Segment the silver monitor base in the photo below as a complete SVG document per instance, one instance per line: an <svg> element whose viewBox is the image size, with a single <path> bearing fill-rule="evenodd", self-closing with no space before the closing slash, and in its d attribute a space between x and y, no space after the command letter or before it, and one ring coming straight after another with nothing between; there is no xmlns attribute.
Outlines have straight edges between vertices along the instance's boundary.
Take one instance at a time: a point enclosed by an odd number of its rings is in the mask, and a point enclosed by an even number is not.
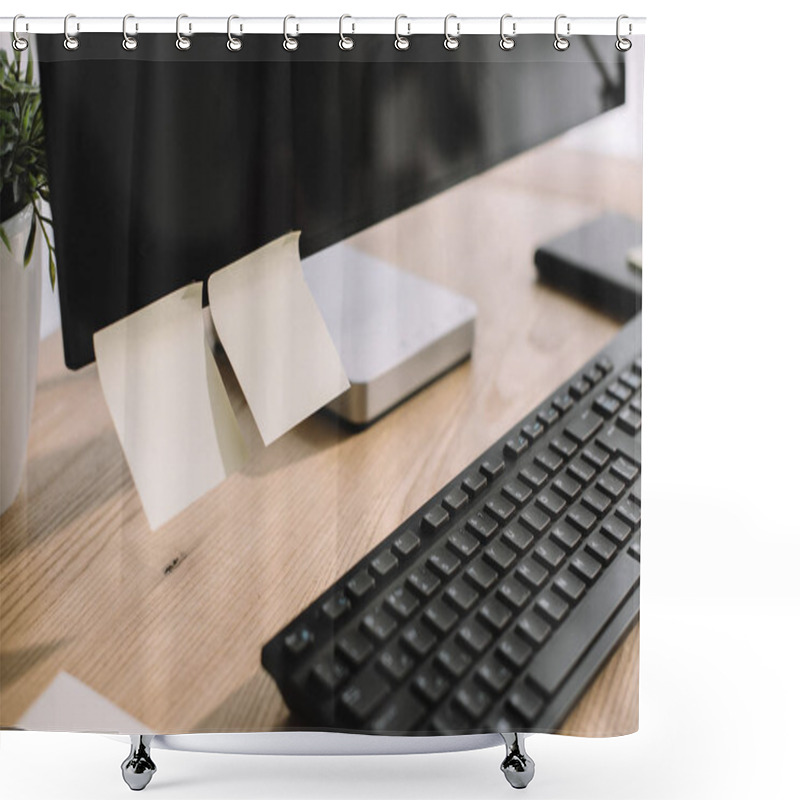
<svg viewBox="0 0 800 800"><path fill-rule="evenodd" d="M354 425L367 425L469 355L473 347L476 306L472 300L396 267L345 244L338 244L303 260L304 275L334 341L352 387L329 405L330 409Z"/></svg>

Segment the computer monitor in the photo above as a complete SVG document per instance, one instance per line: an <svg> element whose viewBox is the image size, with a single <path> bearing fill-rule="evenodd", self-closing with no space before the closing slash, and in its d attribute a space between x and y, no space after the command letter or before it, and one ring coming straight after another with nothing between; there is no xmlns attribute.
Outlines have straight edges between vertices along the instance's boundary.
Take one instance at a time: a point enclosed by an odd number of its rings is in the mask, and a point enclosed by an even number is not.
<svg viewBox="0 0 800 800"><path fill-rule="evenodd" d="M576 37L566 52L555 51L551 36L520 36L513 51L500 50L495 36L464 37L458 50L446 51L439 36L415 36L411 49L398 53L390 36L359 36L355 49L342 53L335 37L308 36L294 53L283 51L280 36L251 36L240 52L228 52L223 35L196 35L189 51L177 51L172 35L148 35L135 51L122 51L117 34L93 34L82 39L79 57L64 49L62 35L38 37L65 360L69 368L79 368L94 360L92 333L193 280L199 280L291 229L301 229L301 256L308 256L624 102L624 62L605 37Z"/></svg>

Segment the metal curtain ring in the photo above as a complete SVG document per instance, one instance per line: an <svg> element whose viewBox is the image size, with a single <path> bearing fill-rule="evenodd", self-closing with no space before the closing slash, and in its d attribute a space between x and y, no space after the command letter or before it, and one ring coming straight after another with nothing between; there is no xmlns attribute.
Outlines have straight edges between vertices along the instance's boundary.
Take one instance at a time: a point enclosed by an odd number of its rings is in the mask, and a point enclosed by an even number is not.
<svg viewBox="0 0 800 800"><path fill-rule="evenodd" d="M129 19L135 19L134 15L130 14L126 14L123 18L122 27L122 32L123 38L121 43L123 48L128 51L136 50L138 42L135 36L130 36L127 32L127 23ZM135 30L138 31L138 22L135 26Z"/></svg>
<svg viewBox="0 0 800 800"><path fill-rule="evenodd" d="M443 44L446 49L451 51L455 50L459 47L460 23L457 19L457 15L453 14L448 14L444 20L444 40ZM451 19L456 19L456 35L451 35L448 30L448 24Z"/></svg>
<svg viewBox="0 0 800 800"><path fill-rule="evenodd" d="M510 36L504 32L505 19L511 19L513 15L509 14L503 14L500 20L500 39L499 44L500 48L506 51L513 49L515 45L515 41L513 37L516 35L516 23L512 21L512 33Z"/></svg>
<svg viewBox="0 0 800 800"><path fill-rule="evenodd" d="M227 32L228 40L226 45L230 52L234 52L239 51L242 47L242 42L241 38L233 36L231 29L232 21L240 18L236 15L232 15L228 17L227 26ZM240 34L242 31L242 27L240 24Z"/></svg>
<svg viewBox="0 0 800 800"><path fill-rule="evenodd" d="M18 14L13 19L12 32L13 38L12 45L14 49L19 52L26 50L29 45L29 41L26 39L19 36L17 29L18 20L25 19L24 15Z"/></svg>
<svg viewBox="0 0 800 800"><path fill-rule="evenodd" d="M352 37L344 35L343 26L345 19L353 19L349 14L345 14L340 17L339 24L339 46L341 50L346 51L352 50L354 46L354 41ZM351 23L351 32L355 33L355 23Z"/></svg>
<svg viewBox="0 0 800 800"><path fill-rule="evenodd" d="M401 36L399 32L399 23L401 19L408 19L406 15L400 14L395 19L395 40L394 45L397 50L404 51L410 47L410 42L409 38L411 34L410 23L407 23L407 31L406 36Z"/></svg>
<svg viewBox="0 0 800 800"><path fill-rule="evenodd" d="M76 14L67 14L64 19L64 40L63 44L64 48L70 51L76 50L79 46L79 40L74 36L70 35L68 28L69 20L76 18ZM79 24L76 23L76 31L79 31Z"/></svg>
<svg viewBox="0 0 800 800"><path fill-rule="evenodd" d="M297 19L291 15L287 15L284 19L283 31L284 37L283 48L288 51L293 51L297 49L299 44L297 38L291 37L288 33L288 21ZM299 25L296 25L296 34L299 33Z"/></svg>
<svg viewBox="0 0 800 800"><path fill-rule="evenodd" d="M189 17L187 14L179 14L176 19L176 47L180 50L184 51L189 49L191 46L191 40L182 34L180 28L181 20ZM191 33L191 23L189 23L189 30Z"/></svg>
<svg viewBox="0 0 800 800"><path fill-rule="evenodd" d="M559 32L559 20L568 18L564 14L560 14L555 17L554 28L554 48L561 52L565 51L571 45L568 39L563 37ZM567 36L571 35L571 23L567 21Z"/></svg>
<svg viewBox="0 0 800 800"><path fill-rule="evenodd" d="M615 44L616 49L621 52L626 52L631 49L632 43L630 39L626 38L621 35L621 24L622 20L627 20L629 19L627 15L621 15L617 17L616 28L616 34L617 40ZM632 34L632 27L630 21L628 24L628 34Z"/></svg>

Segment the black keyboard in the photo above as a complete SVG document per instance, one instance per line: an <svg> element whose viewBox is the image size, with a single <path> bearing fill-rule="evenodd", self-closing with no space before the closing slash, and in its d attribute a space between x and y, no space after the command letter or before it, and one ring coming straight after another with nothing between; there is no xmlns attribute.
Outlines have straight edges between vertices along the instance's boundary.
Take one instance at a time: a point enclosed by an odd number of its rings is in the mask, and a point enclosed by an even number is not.
<svg viewBox="0 0 800 800"><path fill-rule="evenodd" d="M529 731L556 729L639 614L640 541L641 317L637 316L586 366L490 448L333 585L263 648L262 663L277 683L288 706L311 725L322 728L392 733L451 733L506 730Z"/></svg>

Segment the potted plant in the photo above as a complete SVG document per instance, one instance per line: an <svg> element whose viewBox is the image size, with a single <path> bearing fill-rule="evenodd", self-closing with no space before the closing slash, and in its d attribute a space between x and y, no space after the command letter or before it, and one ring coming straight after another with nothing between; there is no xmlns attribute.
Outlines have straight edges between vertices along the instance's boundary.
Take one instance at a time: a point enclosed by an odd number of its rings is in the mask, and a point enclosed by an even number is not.
<svg viewBox="0 0 800 800"><path fill-rule="evenodd" d="M51 285L55 285L55 267L52 243L47 228L51 221L43 216L39 202L48 200L43 122L39 89L33 78L33 58L28 54L27 64L23 66L20 53L15 51L12 57L0 49L0 387L0 515L12 503L18 492L23 478L36 381L41 303L41 271L39 258L34 258L40 237L44 240L48 253Z"/></svg>

